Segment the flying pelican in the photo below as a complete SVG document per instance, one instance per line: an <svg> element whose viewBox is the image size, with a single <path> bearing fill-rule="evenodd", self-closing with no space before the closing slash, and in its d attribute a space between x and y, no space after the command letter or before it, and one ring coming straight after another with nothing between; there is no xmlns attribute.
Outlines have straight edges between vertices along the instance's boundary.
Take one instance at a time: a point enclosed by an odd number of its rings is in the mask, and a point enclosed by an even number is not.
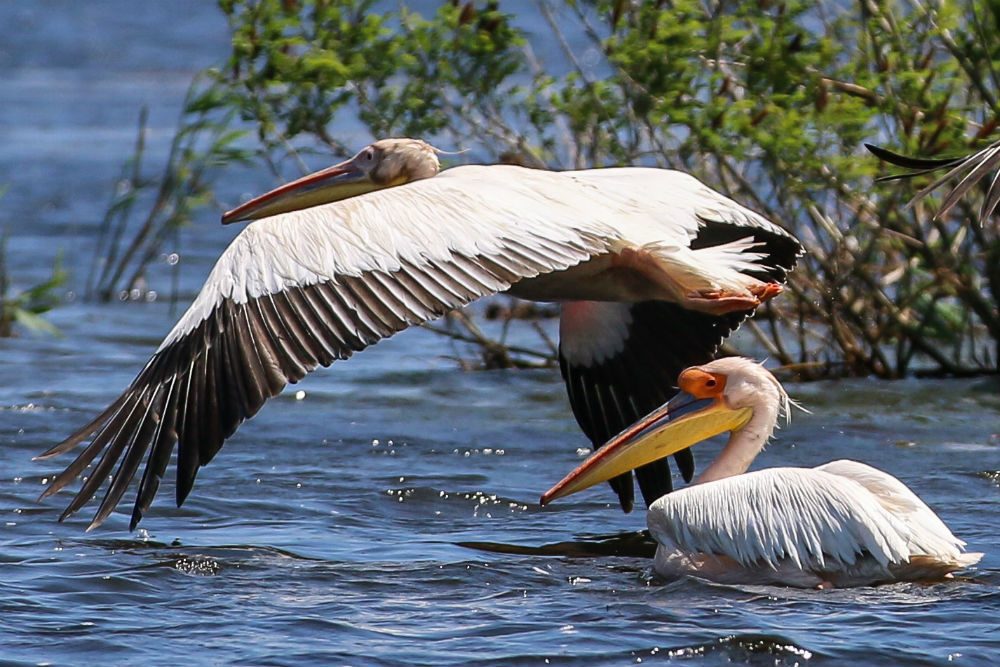
<svg viewBox="0 0 1000 667"><path fill-rule="evenodd" d="M982 553L963 553L964 545L918 497L896 478L862 463L841 459L812 469L787 467L745 472L772 434L781 413L788 415L790 399L771 373L746 358L724 358L684 370L679 377L680 394L618 435L541 497L542 504L581 490L644 463L727 431L732 433L724 450L691 486L660 498L648 509L647 524L658 544L653 568L666 577L693 575L724 583L776 584L803 587L858 586L896 581L937 579L978 562Z"/></svg>
<svg viewBox="0 0 1000 667"><path fill-rule="evenodd" d="M908 173L882 177L876 180L883 181L905 179L935 172L944 169L949 169L946 173L918 192L911 200L911 204L921 199L951 179L962 176L961 180L951 189L934 215L935 220L942 217L977 183L985 178L991 171L995 172L986 192L986 196L980 210L980 221L984 221L995 212L1000 203L1000 140L966 156L947 158L918 158L901 155L880 147L865 143L866 148L881 160L891 164L913 170Z"/></svg>
<svg viewBox="0 0 1000 667"><path fill-rule="evenodd" d="M223 223L253 220L222 254L197 297L124 393L87 425L39 457L48 458L89 441L71 464L51 482L41 497L57 492L97 461L60 520L78 510L111 478L90 528L100 525L119 502L146 457L131 517L132 529L148 509L177 444L176 502L183 503L200 467L210 462L227 438L267 400L320 365L326 366L412 325L433 319L483 296L505 291L522 298L562 302L561 363L574 412L585 433L598 444L670 397L669 382L682 367L709 360L720 343L759 303L776 295L801 251L799 243L782 229L682 173L645 167L552 172L502 165L457 167L440 173L436 149L417 139L388 139L375 142L348 160L285 185L225 213ZM663 460L636 472L647 504L670 489L669 469ZM631 509L633 492L630 473L613 482L623 508ZM687 479L693 472L693 460L688 452L679 461Z"/></svg>

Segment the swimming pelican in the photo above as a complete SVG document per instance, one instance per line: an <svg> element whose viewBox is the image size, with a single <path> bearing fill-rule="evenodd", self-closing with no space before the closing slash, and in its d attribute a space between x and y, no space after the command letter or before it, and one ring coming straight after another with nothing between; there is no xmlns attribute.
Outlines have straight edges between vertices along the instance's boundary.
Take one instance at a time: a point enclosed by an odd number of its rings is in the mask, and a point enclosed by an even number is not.
<svg viewBox="0 0 1000 667"><path fill-rule="evenodd" d="M901 155L880 147L865 143L866 148L881 160L894 165L914 170L908 173L882 177L876 180L886 181L912 178L944 169L948 171L916 194L910 203L916 202L951 179L962 176L961 180L951 189L934 215L935 220L942 217L977 183L985 178L991 171L995 172L986 192L986 196L980 210L980 221L984 221L995 212L1000 203L1000 140L966 156L947 158L918 158Z"/></svg>
<svg viewBox="0 0 1000 667"><path fill-rule="evenodd" d="M560 361L575 415L586 434L598 444L669 397L670 381L684 366L709 360L722 339L763 301L776 295L800 252L800 244L785 231L685 174L661 169L623 168L554 173L511 166L460 166L440 173L436 149L417 139L387 139L368 146L351 159L282 186L223 215L223 224L254 219L222 254L197 297L129 387L105 411L40 457L51 457L89 441L74 461L48 485L43 498L61 489L98 461L60 519L83 506L110 476L111 480L90 528L100 525L118 504L145 457L131 519L133 529L149 506L177 444L176 504L187 498L199 468L211 461L227 438L270 398L320 365L327 366L414 324L425 322L481 297L503 291L533 300L562 301ZM669 469L663 460L636 472L647 503L670 490ZM631 509L633 494L630 473L613 483L624 508ZM687 451L680 464L687 479L693 472L693 460Z"/></svg>
<svg viewBox="0 0 1000 667"><path fill-rule="evenodd" d="M679 377L680 394L618 435L541 497L542 504L586 488L626 470L721 433L732 432L725 448L693 485L658 499L649 509L647 523L658 544L653 569L665 576L693 575L725 583L777 584L801 587L859 586L896 581L937 579L978 562L982 553L963 553L964 542L956 538L934 513L897 478L856 461L839 460L811 469L787 467L745 472L772 434L781 413L788 414L790 399L771 373L746 358L725 358L685 370Z"/></svg>

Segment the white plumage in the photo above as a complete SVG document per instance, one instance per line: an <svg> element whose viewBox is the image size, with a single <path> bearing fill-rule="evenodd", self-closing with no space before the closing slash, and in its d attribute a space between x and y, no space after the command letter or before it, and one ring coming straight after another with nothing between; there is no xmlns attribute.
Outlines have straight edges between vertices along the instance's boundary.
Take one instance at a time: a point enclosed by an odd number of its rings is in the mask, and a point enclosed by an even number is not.
<svg viewBox="0 0 1000 667"><path fill-rule="evenodd" d="M839 460L813 469L791 468L766 469L679 490L652 503L647 519L650 531L659 544L654 567L665 576L692 574L732 583L789 583L802 586L817 586L827 582L841 587L913 578L934 578L977 562L981 554L962 554L964 545L910 490L892 476L855 461ZM707 555L732 559L727 568L722 560Z"/></svg>

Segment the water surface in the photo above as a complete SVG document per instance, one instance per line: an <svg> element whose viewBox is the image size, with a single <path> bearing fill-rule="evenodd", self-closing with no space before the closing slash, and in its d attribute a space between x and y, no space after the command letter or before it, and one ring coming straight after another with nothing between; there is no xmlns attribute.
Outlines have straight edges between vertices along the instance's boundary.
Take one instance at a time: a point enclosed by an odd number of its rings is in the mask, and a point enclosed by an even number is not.
<svg viewBox="0 0 1000 667"><path fill-rule="evenodd" d="M32 463L29 459L89 419L130 381L177 317L166 302L96 305L76 298L52 313L62 338L25 336L0 342L0 664L287 665L644 664L678 661L706 664L991 664L1000 651L997 635L1000 612L1000 395L995 381L824 382L789 388L813 413L797 413L756 465L814 465L845 456L884 468L912 486L985 559L970 580L828 592L712 585L693 580L662 582L651 576L641 513L622 515L605 487L539 509L537 496L580 460L585 444L570 415L557 371L459 373L451 356L468 352L424 331L411 331L304 381L271 403L236 435L200 477L185 507L174 508L168 482L138 532L127 532L127 512L115 515L99 530L85 534L89 513L56 523L69 494L36 503L44 484L67 460ZM67 1L0 5L0 71L4 71L5 99L0 105L0 182L10 187L0 204L0 222L10 230L10 269L21 286L44 279L60 250L72 272L69 289L81 292L96 229L121 162L131 148L139 106L151 105L150 164L163 155L189 76L225 56L226 25L208 2L157 3L83 3ZM208 212L181 240L184 293L188 299L233 233ZM249 187L227 183L232 196ZM717 450L707 444L701 462Z"/></svg>

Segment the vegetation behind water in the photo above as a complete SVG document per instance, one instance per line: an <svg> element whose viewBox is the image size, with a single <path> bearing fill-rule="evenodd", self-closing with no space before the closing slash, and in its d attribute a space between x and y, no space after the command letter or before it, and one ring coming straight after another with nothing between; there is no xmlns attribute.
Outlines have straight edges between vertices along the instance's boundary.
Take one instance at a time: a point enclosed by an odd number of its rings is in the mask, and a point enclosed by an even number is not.
<svg viewBox="0 0 1000 667"><path fill-rule="evenodd" d="M410 135L427 139L446 149L469 149L492 160L553 169L652 164L687 171L794 232L808 249L785 295L764 307L750 326L773 359L804 375L855 374L897 377L914 371L941 374L995 373L1000 362L1000 238L995 221L975 224L980 194L967 197L940 219L934 219L935 200L905 206L921 183L874 184L886 168L862 149L867 140L910 155L960 154L981 143L997 124L999 48L1000 8L989 2L926 3L777 1L743 2L628 2L621 0L541 0L537 3L444 2L432 16L411 11L404 2L384 14L373 0L219 0L233 33L229 61L197 79L177 135L182 138L160 183L157 211L133 232L122 218L114 229L120 248L138 248L103 260L102 276L118 276L98 289L103 296L135 289L160 242L200 206L210 202L211 185L230 163L247 159L244 144L280 178L301 164L301 153L315 150L336 159L358 150L337 129L362 123L374 137ZM486 339L473 324L457 335Z"/></svg>

